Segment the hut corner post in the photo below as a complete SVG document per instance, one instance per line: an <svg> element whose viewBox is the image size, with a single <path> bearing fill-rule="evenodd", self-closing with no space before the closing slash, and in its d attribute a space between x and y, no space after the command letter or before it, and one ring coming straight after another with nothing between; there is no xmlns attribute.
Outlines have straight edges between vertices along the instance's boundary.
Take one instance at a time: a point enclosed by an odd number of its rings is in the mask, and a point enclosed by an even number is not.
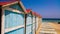
<svg viewBox="0 0 60 34"><path fill-rule="evenodd" d="M26 34L26 26L27 14L25 14L25 33L23 34Z"/></svg>
<svg viewBox="0 0 60 34"><path fill-rule="evenodd" d="M2 19L1 21L2 15L1 11L2 13L2 7L1 9L2 6L0 4L0 33L1 31L1 27Z"/></svg>
<svg viewBox="0 0 60 34"><path fill-rule="evenodd" d="M1 34L4 34L4 14L3 9L1 4L0 7L0 30Z"/></svg>

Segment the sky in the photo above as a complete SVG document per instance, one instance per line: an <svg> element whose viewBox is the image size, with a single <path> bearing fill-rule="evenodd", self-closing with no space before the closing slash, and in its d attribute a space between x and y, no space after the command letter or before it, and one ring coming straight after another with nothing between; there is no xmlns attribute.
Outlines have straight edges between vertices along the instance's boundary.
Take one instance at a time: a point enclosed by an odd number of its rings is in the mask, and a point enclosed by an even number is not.
<svg viewBox="0 0 60 34"><path fill-rule="evenodd" d="M42 18L60 18L60 0L21 0L26 9L32 9L32 11L36 12L42 16ZM7 1L5 0L0 0L1 1Z"/></svg>

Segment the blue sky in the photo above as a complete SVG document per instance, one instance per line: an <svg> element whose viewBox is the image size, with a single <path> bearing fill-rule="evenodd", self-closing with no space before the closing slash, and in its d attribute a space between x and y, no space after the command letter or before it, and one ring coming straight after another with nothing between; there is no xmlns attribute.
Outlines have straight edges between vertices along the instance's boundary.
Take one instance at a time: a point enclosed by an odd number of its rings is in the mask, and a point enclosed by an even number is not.
<svg viewBox="0 0 60 34"><path fill-rule="evenodd" d="M60 1L58 0L21 0L26 8L29 9L29 8L38 13L42 15L43 18L60 18Z"/></svg>
<svg viewBox="0 0 60 34"><path fill-rule="evenodd" d="M25 7L25 8L27 8L27 9L32 9L34 11L42 15L43 18L60 18L60 0L21 0ZM3 0L3 1L6 1L6 0ZM2 0L1 0L2 1Z"/></svg>

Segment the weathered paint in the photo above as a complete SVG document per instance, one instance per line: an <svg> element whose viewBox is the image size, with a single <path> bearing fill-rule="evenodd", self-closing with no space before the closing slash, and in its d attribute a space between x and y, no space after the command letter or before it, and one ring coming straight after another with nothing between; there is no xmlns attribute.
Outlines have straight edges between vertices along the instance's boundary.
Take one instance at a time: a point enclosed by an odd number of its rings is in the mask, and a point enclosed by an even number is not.
<svg viewBox="0 0 60 34"><path fill-rule="evenodd" d="M24 28L20 28L15 30L5 33L6 34L24 34Z"/></svg>
<svg viewBox="0 0 60 34"><path fill-rule="evenodd" d="M17 13L7 10L5 10L5 29L8 28L10 28L15 27L20 25L24 25L24 15L22 14Z"/></svg>
<svg viewBox="0 0 60 34"><path fill-rule="evenodd" d="M19 33L24 34L25 34L24 31L25 33L24 29L25 31L25 17L24 13L23 13L25 9L23 10L24 7L21 5L19 5L19 3L16 3L8 6L6 6L2 9L4 9L4 16L5 20L4 25L4 30L8 30L4 33L7 34L21 34ZM21 4L22 3L20 3L20 4Z"/></svg>
<svg viewBox="0 0 60 34"><path fill-rule="evenodd" d="M36 31L38 27L38 17L36 17Z"/></svg>
<svg viewBox="0 0 60 34"><path fill-rule="evenodd" d="M31 14L28 14L27 17L26 28L26 34L32 34L32 18Z"/></svg>
<svg viewBox="0 0 60 34"><path fill-rule="evenodd" d="M14 4L8 7L11 8L16 9L22 11L22 9L18 4Z"/></svg>
<svg viewBox="0 0 60 34"><path fill-rule="evenodd" d="M35 22L35 16L33 16L33 34L35 34L35 24L36 20Z"/></svg>

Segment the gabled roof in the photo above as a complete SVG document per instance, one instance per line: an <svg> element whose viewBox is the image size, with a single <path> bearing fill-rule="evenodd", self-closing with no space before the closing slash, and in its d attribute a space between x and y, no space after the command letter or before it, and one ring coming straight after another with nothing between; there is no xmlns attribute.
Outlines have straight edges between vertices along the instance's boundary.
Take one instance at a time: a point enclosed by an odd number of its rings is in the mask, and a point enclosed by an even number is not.
<svg viewBox="0 0 60 34"><path fill-rule="evenodd" d="M0 5L4 5L9 4L14 2L0 2Z"/></svg>
<svg viewBox="0 0 60 34"><path fill-rule="evenodd" d="M7 2L0 2L0 5L3 7L9 6L14 4L18 3L18 5L23 9L24 13L26 10L21 1L19 0L11 0Z"/></svg>
<svg viewBox="0 0 60 34"><path fill-rule="evenodd" d="M31 12L31 9L26 9L26 12L27 14Z"/></svg>

